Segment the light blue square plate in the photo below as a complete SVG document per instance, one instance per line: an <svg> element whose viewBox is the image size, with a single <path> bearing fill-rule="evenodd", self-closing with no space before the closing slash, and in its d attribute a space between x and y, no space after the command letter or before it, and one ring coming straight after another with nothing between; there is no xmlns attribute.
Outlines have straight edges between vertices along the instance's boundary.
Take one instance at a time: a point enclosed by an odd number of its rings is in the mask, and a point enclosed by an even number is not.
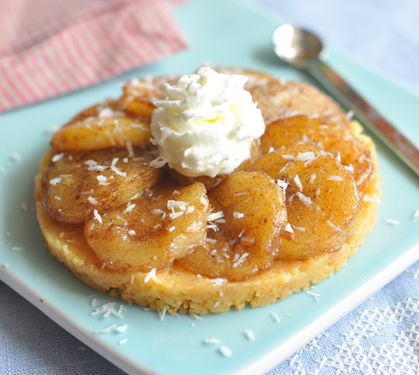
<svg viewBox="0 0 419 375"><path fill-rule="evenodd" d="M137 69L97 86L42 103L0 115L0 229L0 278L75 336L127 372L164 375L229 374L263 374L282 361L389 281L419 258L419 219L412 216L419 207L419 179L377 140L384 195L376 228L345 268L317 286L318 300L306 292L298 293L268 307L255 309L247 308L218 315L206 316L199 320L189 316L174 317L166 315L163 320L155 313L96 292L82 284L63 266L50 256L43 246L43 240L34 215L34 180L41 156L47 151L51 135L49 127L63 123L80 110L107 97L120 95L119 83L137 76L192 72L205 61L218 65L246 67L289 79L309 81L306 75L280 65L270 49L270 35L280 22L230 0L195 0L176 10L176 15L190 38L192 46L190 50L149 66ZM415 143L419 145L419 131L415 128L419 117L419 96L353 62L336 51L332 51L327 61L378 108ZM91 295L97 295L96 307L111 301L126 307L123 320L113 316L102 318L100 313L92 316ZM222 357L218 345L203 344L205 338L216 338L233 351L231 357ZM128 324L128 329L122 333L93 334L96 330L114 325ZM255 339L250 341L244 334L245 329L254 331ZM399 220L399 225L390 226L385 219ZM273 318L273 311L280 319L279 323ZM127 338L126 344L118 343Z"/></svg>

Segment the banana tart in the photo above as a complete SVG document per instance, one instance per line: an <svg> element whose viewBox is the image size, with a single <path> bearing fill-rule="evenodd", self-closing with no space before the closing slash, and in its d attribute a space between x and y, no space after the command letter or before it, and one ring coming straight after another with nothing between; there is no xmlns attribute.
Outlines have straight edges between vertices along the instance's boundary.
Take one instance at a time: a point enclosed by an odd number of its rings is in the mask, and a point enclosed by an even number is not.
<svg viewBox="0 0 419 375"><path fill-rule="evenodd" d="M52 138L50 150L41 161L36 183L37 216L48 250L88 286L154 310L195 314L222 313L233 307L240 309L249 303L252 307L265 306L324 279L343 267L375 225L380 195L380 180L374 144L332 99L306 83L290 82L249 70L204 67L193 74L184 76L134 79L126 84L119 99L105 102L82 111L60 129Z"/></svg>

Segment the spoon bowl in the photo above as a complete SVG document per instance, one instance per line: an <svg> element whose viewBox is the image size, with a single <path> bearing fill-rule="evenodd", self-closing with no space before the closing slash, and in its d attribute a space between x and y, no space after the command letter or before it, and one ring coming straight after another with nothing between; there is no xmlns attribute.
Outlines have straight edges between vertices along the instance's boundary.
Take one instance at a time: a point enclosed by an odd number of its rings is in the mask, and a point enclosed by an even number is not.
<svg viewBox="0 0 419 375"><path fill-rule="evenodd" d="M308 64L313 64L323 57L324 50L322 41L314 34L310 31L287 24L285 24L276 29L272 36L273 49L278 57L285 62L295 67L302 69L306 68Z"/></svg>

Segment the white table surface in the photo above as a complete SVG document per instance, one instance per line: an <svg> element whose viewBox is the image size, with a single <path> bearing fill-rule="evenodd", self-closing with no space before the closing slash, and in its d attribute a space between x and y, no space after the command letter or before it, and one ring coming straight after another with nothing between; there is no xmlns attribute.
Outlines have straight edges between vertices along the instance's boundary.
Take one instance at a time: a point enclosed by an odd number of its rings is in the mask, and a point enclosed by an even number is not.
<svg viewBox="0 0 419 375"><path fill-rule="evenodd" d="M366 65L413 90L419 93L419 0L354 0L350 1L338 0L296 0L288 1L266 0L248 0L261 8L277 14L280 18L316 31L323 37L327 44ZM51 320L6 285L0 281L0 374L108 374L117 375L123 372L80 342ZM270 372L271 375L305 373L303 364L295 360L283 364ZM337 374L342 372L337 367L320 365L313 369L313 374ZM412 279L416 281L418 263L408 271ZM417 374L417 368L408 368L400 372ZM352 368L350 374L365 373ZM417 356L417 347L411 352Z"/></svg>

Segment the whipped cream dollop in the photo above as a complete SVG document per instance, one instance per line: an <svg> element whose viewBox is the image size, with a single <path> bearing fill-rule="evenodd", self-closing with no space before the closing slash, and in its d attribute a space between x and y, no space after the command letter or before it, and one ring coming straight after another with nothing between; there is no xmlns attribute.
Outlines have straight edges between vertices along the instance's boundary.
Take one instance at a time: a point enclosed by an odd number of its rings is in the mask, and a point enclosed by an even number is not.
<svg viewBox="0 0 419 375"><path fill-rule="evenodd" d="M209 67L201 67L196 74L182 76L175 86L165 85L167 98L154 101L156 108L153 112L151 125L152 141L159 148L159 158L153 161L151 165L155 167L160 167L167 163L171 167L183 175L191 177L204 176L214 177L218 175L231 173L244 161L250 158L250 148L253 140L260 137L265 131L265 124L260 110L252 100L251 94L243 88L248 78L240 75L219 74Z"/></svg>

